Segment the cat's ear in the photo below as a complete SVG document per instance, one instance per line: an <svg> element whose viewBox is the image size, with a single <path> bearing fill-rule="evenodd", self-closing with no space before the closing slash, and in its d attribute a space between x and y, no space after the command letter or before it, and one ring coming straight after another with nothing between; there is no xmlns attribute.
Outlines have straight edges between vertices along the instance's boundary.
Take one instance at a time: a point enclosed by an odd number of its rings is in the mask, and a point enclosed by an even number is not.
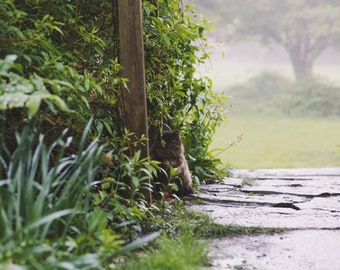
<svg viewBox="0 0 340 270"><path fill-rule="evenodd" d="M180 138L180 131L175 131L174 134L177 138Z"/></svg>

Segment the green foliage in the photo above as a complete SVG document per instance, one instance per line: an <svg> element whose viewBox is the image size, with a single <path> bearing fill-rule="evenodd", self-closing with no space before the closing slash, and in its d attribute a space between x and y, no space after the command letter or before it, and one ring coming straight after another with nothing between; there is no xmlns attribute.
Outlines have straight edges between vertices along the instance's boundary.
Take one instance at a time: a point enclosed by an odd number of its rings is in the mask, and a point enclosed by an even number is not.
<svg viewBox="0 0 340 270"><path fill-rule="evenodd" d="M162 219L156 223L162 231L167 233L171 237L182 234L191 236L200 239L212 239L220 237L230 237L238 235L261 233L271 233L282 232L282 229L274 228L246 227L239 226L230 224L231 225L222 225L214 222L214 220L207 215L187 209L181 205L176 205L160 210L164 211L160 217Z"/></svg>
<svg viewBox="0 0 340 270"><path fill-rule="evenodd" d="M137 257L128 258L124 264L122 264L120 269L170 269L198 269L208 263L207 251L207 242L202 240L200 235L196 235L190 226L183 225L193 222L190 218L191 216L186 214L192 213L183 208L183 205L179 205L175 206L165 207L155 211L156 215L153 216L153 222L149 224L153 230L154 229L161 230L163 233L153 246L149 247L144 257L135 259ZM195 218L199 218L198 214Z"/></svg>
<svg viewBox="0 0 340 270"><path fill-rule="evenodd" d="M338 102L340 98L340 87L332 84L323 79L315 78L309 78L297 82L294 84L291 90L287 91L288 92L284 101L284 111L287 115L317 117L340 117L340 108Z"/></svg>
<svg viewBox="0 0 340 270"><path fill-rule="evenodd" d="M94 0L76 4L71 2L64 5L62 0L26 2L11 0L1 2L0 12L3 16L0 25L1 38L0 57L4 58L13 55L6 60L17 59L10 67L8 62L6 72L12 74L13 80L2 80L2 87L15 91L19 88L24 92L26 101L22 100L18 104L17 97L21 92L4 95L1 108L23 107L28 109L29 114L38 114L44 122L44 127L46 131L71 127L75 133L79 134L90 117L94 115L94 123L91 134L95 135L100 134L100 140L109 143L116 140L119 127L117 86L125 86L126 80L119 77L120 66L117 62L117 45L112 37L112 12L111 1L103 1L99 4ZM208 59L207 46L204 34L210 27L205 20L192 20L194 13L188 6L183 11L179 1L170 1L161 0L156 3L149 1L143 1L144 22L144 35L149 124L162 128L165 124L182 132L187 150L193 158L205 161L197 165L202 168L209 164L208 172L215 169L215 161L204 163L212 157L207 151L215 127L221 120L224 112L221 98L212 92L209 78L198 78L195 74L196 66ZM6 114L9 123L18 115ZM194 173L197 162L190 164ZM204 173L196 176L202 180Z"/></svg>
<svg viewBox="0 0 340 270"><path fill-rule="evenodd" d="M200 269L208 264L208 251L207 247L209 240L219 237L232 237L237 235L266 234L270 234L283 232L283 229L270 228L248 227L244 227L232 225L223 225L217 224L207 215L186 209L181 205L176 205L162 208L157 211L158 215L153 217L156 219L151 225L164 232L152 247L147 248L145 256L136 259L136 256L128 257L125 262L117 269L142 269L146 270L157 269Z"/></svg>
<svg viewBox="0 0 340 270"><path fill-rule="evenodd" d="M151 189L148 180L153 178L159 168L157 162L141 157L140 152L130 153L131 146L143 145L145 138L136 138L131 132L120 130L118 111L118 87L126 88L126 78L120 78L116 39L112 37L113 22L112 13L112 1L93 1L38 0L32 1L6 0L0 2L0 122L1 126L0 173L0 219L1 267L12 267L14 263L29 269L101 269L114 267L114 258L154 240L159 233L145 234L143 224L154 214L144 198L143 190ZM209 28L205 21L193 21L188 14L193 12L188 8L181 10L180 1L143 1L147 85L149 120L151 124L161 128L166 125L182 131L187 149L191 156L193 171L200 166L197 177L203 178L209 175L204 170L213 171L218 162L207 151L213 131L222 118L221 99L211 91L211 81L207 78L196 78L195 67L207 58L204 32Z"/></svg>
<svg viewBox="0 0 340 270"><path fill-rule="evenodd" d="M50 147L45 144L45 136L41 134L38 121L32 121L20 134L16 134L17 145L13 153L9 152L5 142L1 135L0 180L0 251L0 268L4 267L14 260L17 265L21 265L36 269L48 269L52 267L58 269L104 269L106 264L112 261L112 257L123 254L137 248L157 238L158 232L141 237L136 233L141 231L141 224L146 218L147 208L145 203L137 198L119 199L119 195L105 194L105 189L101 190L98 196L93 190L93 182L102 161L102 154L103 146L99 146L97 139L87 146L86 139L90 128L88 124L76 153L72 155L66 155L72 143L72 137L67 137L66 129ZM139 161L138 152L135 157L135 163L129 166L141 166L147 162ZM135 187L133 195L138 196L136 190L139 186ZM145 168L142 173L148 173ZM137 169L132 173L138 173Z"/></svg>
<svg viewBox="0 0 340 270"><path fill-rule="evenodd" d="M266 115L282 115L297 116L320 117L339 117L340 113L337 101L340 96L340 87L320 78L308 78L294 82L278 74L269 72L265 72L252 78L247 83L232 86L227 89L228 95L235 100L239 110L242 112L254 112Z"/></svg>
<svg viewBox="0 0 340 270"><path fill-rule="evenodd" d="M245 227L229 224L231 225L222 225L214 222L212 218L207 215L197 212L184 209L179 209L175 214L179 217L175 220L177 221L176 227L183 232L188 232L197 237L205 239L211 239L219 237L230 237L238 235L244 235L264 233L275 233L282 232L282 229L272 228L249 227ZM191 222L187 222L188 219Z"/></svg>
<svg viewBox="0 0 340 270"><path fill-rule="evenodd" d="M31 115L39 112L41 118L48 113L48 120L44 124L44 129L49 130L58 128L59 132L66 127L71 127L80 134L89 119L94 114L95 131L111 136L116 125L116 103L115 99L117 84L124 84L124 80L117 75L120 68L114 56L108 52L114 45L106 42L109 34L108 29L110 25L103 17L110 14L110 5L108 1L98 4L93 1L85 4L65 3L61 0L25 2L11 0L1 1L0 8L1 19L0 24L1 41L0 46L0 58L7 59L5 69L8 74L2 74L2 86L7 92L21 90L17 93L6 93L6 100L2 101L2 108L19 107L27 107ZM65 111L65 102L72 113L68 113L68 118L63 114L55 115L58 111L50 103L48 112L39 104L42 100L51 101ZM20 93L25 94L26 102L19 103L15 100ZM99 19L95 16L104 10L106 13ZM16 58L15 65L7 62ZM104 53L109 57L104 59Z"/></svg>
<svg viewBox="0 0 340 270"><path fill-rule="evenodd" d="M98 163L102 149L96 140L86 147L85 140L89 126L85 131L76 154L71 156L64 156L72 141L71 137L66 138L66 131L50 146L45 145L45 136L41 134L37 125L33 122L25 127L20 134L16 134L17 147L13 153L9 152L5 142L1 139L0 178L1 192L0 207L0 226L1 260L10 260L14 258L18 264L26 263L39 266L38 268L43 268L39 259L51 253L53 248L60 248L59 245L63 245L62 238L64 240L76 215L83 215L89 206L89 187L98 167ZM57 242L50 244L50 240Z"/></svg>
<svg viewBox="0 0 340 270"><path fill-rule="evenodd" d="M9 70L14 69L19 71L24 69L21 64L13 64L17 57L16 55L9 55L3 60L0 59L0 76L3 78L0 82L0 110L4 110L16 108L26 108L29 115L35 115L40 108L42 101L45 101L51 108L53 111L53 104L57 105L62 111L69 111L64 101L59 96L49 93L46 88L45 84L47 84L53 88L63 86L68 86L68 83L56 80L43 79L35 73L27 79Z"/></svg>
<svg viewBox="0 0 340 270"><path fill-rule="evenodd" d="M271 72L264 72L251 78L245 83L231 86L226 91L229 96L236 104L238 110L242 112L257 112L263 114L274 114L280 112L280 108L282 111L282 101L287 93L293 86L293 82L285 77L279 74Z"/></svg>
<svg viewBox="0 0 340 270"><path fill-rule="evenodd" d="M141 144L145 141L144 137L139 140L134 140L134 134L126 130L119 138L118 136L110 142L111 150L106 156L106 160L107 164L101 169L101 176L104 182L103 187L105 189L109 189L110 196L115 197L119 192L124 193L124 196L128 205L133 205L136 203L146 203L141 190L148 190L152 191L152 186L149 185L148 180L152 179L156 176L158 169L158 162L147 158L141 158L141 152L139 150L131 155L130 151L130 146L134 145L135 146Z"/></svg>
<svg viewBox="0 0 340 270"><path fill-rule="evenodd" d="M122 234L126 236L126 240L137 239L142 229L142 223L148 218L149 212L149 208L144 196L144 190L152 191L152 187L150 186L148 181L156 175L158 168L157 162L149 160L148 158L141 159L139 150L132 158L125 154L124 149L115 149L118 151L112 153L111 166L109 170L103 171L103 180L93 191L93 204L99 207L105 211L110 224L118 231Z"/></svg>
<svg viewBox="0 0 340 270"><path fill-rule="evenodd" d="M180 236L170 238L166 236L161 237L156 243L158 246L157 250L152 250L147 253L146 257L136 262L134 262L123 267L122 269L135 270L167 269L168 270L194 270L208 264L206 244L190 235L181 234Z"/></svg>
<svg viewBox="0 0 340 270"><path fill-rule="evenodd" d="M161 130L165 124L176 130L180 130L184 141L185 148L189 158L189 164L198 182L207 177L218 177L216 172L221 173L217 168L218 160L213 158L208 148L217 125L221 123L225 114L225 99L212 91L212 81L208 78L198 78L195 73L197 65L208 59L208 46L203 33L211 27L205 20L192 20L196 15L188 5L184 10L180 9L179 1L163 1L157 1L157 5L150 2L144 1L144 12L146 16L144 21L145 35L146 73L150 123Z"/></svg>

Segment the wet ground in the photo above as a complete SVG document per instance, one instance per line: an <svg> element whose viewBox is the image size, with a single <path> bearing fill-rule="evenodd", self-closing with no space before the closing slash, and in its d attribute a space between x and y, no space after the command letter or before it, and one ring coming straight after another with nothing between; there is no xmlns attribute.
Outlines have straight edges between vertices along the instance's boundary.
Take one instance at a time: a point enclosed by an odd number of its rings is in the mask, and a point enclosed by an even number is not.
<svg viewBox="0 0 340 270"><path fill-rule="evenodd" d="M232 224L251 227L280 228L286 229L284 233L270 235L266 234L219 239L213 241L210 253L212 266L206 270L229 269L282 269L286 270L311 269L319 270L324 269L340 270L340 168L326 168L322 169L274 169L250 171L242 170L233 171L233 178L226 178L223 184L201 185L201 193L196 196L204 202L200 205L192 205L191 209L209 214L217 223L226 224Z"/></svg>

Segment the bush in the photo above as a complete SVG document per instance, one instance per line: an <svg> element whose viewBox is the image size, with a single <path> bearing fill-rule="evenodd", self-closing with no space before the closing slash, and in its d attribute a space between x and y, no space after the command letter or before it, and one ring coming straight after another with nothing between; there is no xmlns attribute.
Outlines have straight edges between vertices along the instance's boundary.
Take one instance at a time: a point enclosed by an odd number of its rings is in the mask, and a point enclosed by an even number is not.
<svg viewBox="0 0 340 270"><path fill-rule="evenodd" d="M105 269L107 264L111 262L112 258L130 251L143 245L157 237L157 233L141 236L141 225L147 218L148 209L143 201L140 188L143 183L143 177L149 177L147 169L151 172L155 171L147 161L139 159L138 153L134 158L129 158L120 168L127 167L121 172L128 175L134 183L126 186L131 197L121 199L116 192L108 193L105 185L112 182L110 178L103 182L104 188L97 192L93 190L98 183L93 181L103 161L102 155L103 146L98 145L98 139L87 145L87 137L90 127L90 122L84 132L76 153L69 155L68 148L75 149L71 137L67 137L67 129L63 132L53 144L49 146L45 144L46 135L42 134L38 121L30 121L21 132L16 134L16 146L13 152L9 151L3 136L0 137L0 232L0 268L2 269L14 262L19 266L26 266L31 269ZM120 188L117 184L113 186L115 191Z"/></svg>
<svg viewBox="0 0 340 270"><path fill-rule="evenodd" d="M282 105L280 104L285 95L287 91L292 88L293 82L281 75L276 73L270 72L264 72L251 78L245 83L229 87L226 91L229 96L233 100L240 111L251 112L256 112L264 114L280 113Z"/></svg>
<svg viewBox="0 0 340 270"><path fill-rule="evenodd" d="M298 116L329 117L340 116L340 110L337 101L340 96L340 87L336 86L329 82L323 79L315 77L307 78L294 82L278 74L265 72L252 78L244 84L232 86L226 91L230 96L234 97L239 109L244 112L255 112L263 114L273 114Z"/></svg>
<svg viewBox="0 0 340 270"><path fill-rule="evenodd" d="M216 127L224 120L226 99L212 91L212 83L210 79L205 77L197 77L195 72L198 65L205 62L208 58L208 46L204 34L211 26L204 20L198 20L193 18L199 18L188 5L182 10L180 6L180 1L162 1L144 1L144 12L146 75L148 98L148 112L150 125L160 132L166 125L175 131L180 129L189 162L189 166L198 183L208 177L221 178L223 172L218 168L219 160L212 157L208 150Z"/></svg>
<svg viewBox="0 0 340 270"><path fill-rule="evenodd" d="M158 235L145 236L142 223L151 215L151 211L143 196L142 189L152 189L147 180L154 176L158 165L154 162L140 157L140 152L126 154L129 145L143 143L144 138L136 138L131 132L121 130L118 109L119 98L118 89L126 87L126 78L120 77L116 39L112 37L113 22L112 13L112 1L93 1L37 0L33 1L5 0L0 2L0 117L1 133L0 184L1 188L0 221L1 267L14 262L20 265L38 269L58 268L77 269L99 269L112 262L112 257L140 246L153 239ZM209 27L205 21L194 21L190 15L194 12L188 7L182 9L179 1L143 1L144 39L145 46L149 123L160 130L167 125L182 132L191 167L197 179L216 174L218 160L213 158L208 149L214 129L223 117L223 101L211 91L212 84L208 78L196 78L194 69L208 57L204 33ZM106 163L97 169L98 163L108 151Z"/></svg>
<svg viewBox="0 0 340 270"><path fill-rule="evenodd" d="M63 0L25 2L13 0L5 0L0 3L0 31L2 38L0 45L0 56L6 63L2 76L0 94L4 95L0 101L0 109L22 108L19 121L18 114L7 113L7 123L15 122L18 127L24 125L28 115L36 115L41 119L43 131L49 132L52 142L54 131L68 128L72 129L74 135L79 137L88 120L93 116L93 125L89 135L95 137L100 134L99 140L108 144L108 150L115 149L117 141L122 140L117 134L125 133L120 130L118 111L118 87L126 87L126 79L120 77L120 67L118 60L116 39L112 37L113 22L112 17L112 1L91 1L75 4L70 2L65 4ZM181 8L180 1L143 1L143 15L149 124L160 130L166 125L182 132L188 153L198 160L211 160L211 155L207 150L216 126L222 121L224 112L222 104L223 99L212 91L212 85L209 78L196 78L195 73L196 66L208 59L207 46L204 34L210 27L206 21L193 19L194 11L189 7ZM199 164L201 169L208 165L207 171L217 171L215 161ZM195 162L190 164L194 174L197 170ZM197 177L202 180L205 174L198 174ZM18 95L25 98L18 103Z"/></svg>
<svg viewBox="0 0 340 270"><path fill-rule="evenodd" d="M318 78L310 78L300 81L296 82L291 90L287 94L284 100L284 112L288 115L308 116L315 117L340 117L340 108L338 102L340 99L340 87L334 85L330 83L325 80Z"/></svg>

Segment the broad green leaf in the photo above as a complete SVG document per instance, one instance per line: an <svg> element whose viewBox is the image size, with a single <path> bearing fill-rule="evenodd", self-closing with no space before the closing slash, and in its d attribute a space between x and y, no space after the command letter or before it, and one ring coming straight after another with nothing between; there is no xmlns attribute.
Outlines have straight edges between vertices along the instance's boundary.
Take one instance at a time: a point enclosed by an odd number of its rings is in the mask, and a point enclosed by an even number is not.
<svg viewBox="0 0 340 270"><path fill-rule="evenodd" d="M25 105L25 106L28 110L28 114L31 115L35 115L38 111L40 107L41 101L41 97L37 95L31 95L28 99Z"/></svg>
<svg viewBox="0 0 340 270"><path fill-rule="evenodd" d="M6 93L0 96L0 109L3 110L9 109L16 108L24 107L28 97L25 94L21 93L13 93L15 94L10 93Z"/></svg>

